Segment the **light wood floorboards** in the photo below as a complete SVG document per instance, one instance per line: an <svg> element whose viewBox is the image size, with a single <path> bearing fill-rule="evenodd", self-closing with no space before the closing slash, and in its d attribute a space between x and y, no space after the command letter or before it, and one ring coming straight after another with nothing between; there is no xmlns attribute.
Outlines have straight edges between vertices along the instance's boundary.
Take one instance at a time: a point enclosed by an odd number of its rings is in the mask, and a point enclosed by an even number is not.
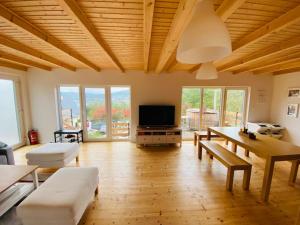
<svg viewBox="0 0 300 225"><path fill-rule="evenodd" d="M225 187L226 177L226 168L216 160L211 161L204 152L202 161L198 160L197 151L192 142L184 142L182 148L170 147L155 147L143 149L136 148L135 144L127 142L107 142L103 143L86 143L81 145L81 149L79 162L80 166L97 166L100 171L100 186L98 198L91 205L83 219L81 224L90 225L138 225L142 224L149 225L231 225L294 225L300 203L300 190L299 179L294 187L288 186L289 173L291 164L286 162L276 164L269 204L260 203L260 192L262 184L264 165L264 161L251 154L247 161L253 164L253 170L250 187L250 191L243 191L242 186L242 172L237 172L234 181L233 193L227 192ZM32 147L25 147L15 152L17 164L22 164L26 163L24 155ZM244 158L244 150L238 149L239 155ZM69 166L76 166L75 160Z"/></svg>

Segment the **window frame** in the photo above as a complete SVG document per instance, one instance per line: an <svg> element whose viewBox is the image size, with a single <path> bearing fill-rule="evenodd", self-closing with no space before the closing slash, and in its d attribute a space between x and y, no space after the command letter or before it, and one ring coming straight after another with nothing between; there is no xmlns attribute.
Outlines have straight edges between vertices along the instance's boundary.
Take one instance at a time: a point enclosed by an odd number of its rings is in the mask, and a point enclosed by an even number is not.
<svg viewBox="0 0 300 225"><path fill-rule="evenodd" d="M56 106L57 105L58 123L58 128L60 129L64 129L63 126L62 110L60 90L60 87L78 87L79 91L79 92L80 114L81 126L79 129L83 129L83 118L82 111L83 113L82 98L82 90L80 85L72 84L59 84L61 85L57 85L56 90L57 102Z"/></svg>
<svg viewBox="0 0 300 225"><path fill-rule="evenodd" d="M223 122L225 122L226 111L227 97L227 91L230 90L243 90L245 91L244 102L243 109L242 124L247 125L245 124L248 120L249 108L249 96L250 98L249 91L249 87L225 87L224 92L224 103L223 107L222 124L223 127L225 124Z"/></svg>
<svg viewBox="0 0 300 225"><path fill-rule="evenodd" d="M182 113L182 96L183 92L182 90L185 88L199 88L200 90L200 101L201 99L200 106L200 124L202 121L202 115L204 96L204 90L207 89L213 89L217 88L221 89L221 97L220 102L221 100L220 111L219 119L220 121L220 126L224 126L225 117L226 103L227 99L226 92L228 90L246 90L244 107L243 120L243 124L244 124L248 121L250 97L251 92L251 88L248 86L182 86L181 88L181 98L180 109L180 113ZM191 140L194 138L192 137L190 138L184 138L184 140ZM182 126L180 118L180 127ZM181 114L180 117L181 118Z"/></svg>
<svg viewBox="0 0 300 225"><path fill-rule="evenodd" d="M57 100L56 102L57 110L57 114L58 128L63 130L62 111L61 101L60 94L60 87L78 87L80 96L80 118L82 122L81 124L81 128L83 132L85 142L99 142L112 141L116 142L121 141L127 141L131 140L131 134L128 138L120 139L112 138L112 134L111 130L112 126L111 102L112 104L111 93L111 87L125 87L129 88L130 98L130 105L129 103L130 111L130 135L132 132L132 111L131 107L132 103L132 93L130 85L91 85L69 84L58 84L55 91ZM107 118L107 134L106 138L88 138L88 136L85 122L86 118L86 105L85 92L85 88L104 88L105 92L105 102Z"/></svg>
<svg viewBox="0 0 300 225"><path fill-rule="evenodd" d="M11 146L14 149L16 149L26 144L26 135L25 128L24 113L23 104L21 96L21 91L22 93L21 87L21 83L20 78L14 76L14 77L1 74L0 75L0 79L3 80L8 80L13 82L14 101L15 101L16 114L18 130L19 139L19 143L16 144Z"/></svg>

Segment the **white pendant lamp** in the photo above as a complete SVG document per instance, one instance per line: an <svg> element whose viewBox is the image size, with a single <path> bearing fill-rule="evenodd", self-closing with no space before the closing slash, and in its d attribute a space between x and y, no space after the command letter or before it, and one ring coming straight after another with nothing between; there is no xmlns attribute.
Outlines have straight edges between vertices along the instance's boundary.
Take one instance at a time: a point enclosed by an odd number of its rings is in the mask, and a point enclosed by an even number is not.
<svg viewBox="0 0 300 225"><path fill-rule="evenodd" d="M179 43L176 57L178 62L189 64L195 64L208 62L217 60L225 57L229 55L232 51L231 41L229 33L225 25L221 19L215 14L213 7L212 0L203 0L199 1L194 12L194 16L184 32Z"/></svg>
<svg viewBox="0 0 300 225"><path fill-rule="evenodd" d="M196 79L199 80L204 80L217 79L218 77L218 73L216 68L211 61L207 63L203 63L199 69L196 74Z"/></svg>

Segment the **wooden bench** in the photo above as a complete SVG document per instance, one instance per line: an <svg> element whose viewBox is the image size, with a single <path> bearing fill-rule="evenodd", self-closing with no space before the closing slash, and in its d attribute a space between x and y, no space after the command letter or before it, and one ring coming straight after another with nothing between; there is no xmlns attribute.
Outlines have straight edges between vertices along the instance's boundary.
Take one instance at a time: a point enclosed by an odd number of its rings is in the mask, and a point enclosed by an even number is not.
<svg viewBox="0 0 300 225"><path fill-rule="evenodd" d="M217 159L224 165L228 168L227 175L226 187L228 191L232 191L233 184L234 172L236 170L244 170L243 185L244 190L249 190L250 180L251 175L252 165L247 162L225 148L218 144L214 142L210 141L201 141L199 142L198 151L198 158L202 160L202 148L204 148L209 154L212 160L214 156Z"/></svg>
<svg viewBox="0 0 300 225"><path fill-rule="evenodd" d="M198 142L202 140L203 138L207 138L208 134L207 135L207 131L195 131L194 134L194 145L196 146ZM219 136L213 133L212 132L211 137L219 137Z"/></svg>

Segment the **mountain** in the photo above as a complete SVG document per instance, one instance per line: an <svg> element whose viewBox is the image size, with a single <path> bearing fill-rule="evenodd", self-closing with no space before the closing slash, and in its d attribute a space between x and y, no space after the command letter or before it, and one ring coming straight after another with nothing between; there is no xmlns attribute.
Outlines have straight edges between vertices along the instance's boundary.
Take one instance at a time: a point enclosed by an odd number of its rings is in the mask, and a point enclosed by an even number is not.
<svg viewBox="0 0 300 225"><path fill-rule="evenodd" d="M78 92L61 92L61 98L62 108L65 109L72 109L72 112L74 116L76 116L80 115L80 98ZM129 102L130 100L130 92L126 90L121 90L123 91L114 92L111 94L112 102L117 101ZM90 92L85 94L87 103L100 102L104 102L105 98L104 94L100 93Z"/></svg>

